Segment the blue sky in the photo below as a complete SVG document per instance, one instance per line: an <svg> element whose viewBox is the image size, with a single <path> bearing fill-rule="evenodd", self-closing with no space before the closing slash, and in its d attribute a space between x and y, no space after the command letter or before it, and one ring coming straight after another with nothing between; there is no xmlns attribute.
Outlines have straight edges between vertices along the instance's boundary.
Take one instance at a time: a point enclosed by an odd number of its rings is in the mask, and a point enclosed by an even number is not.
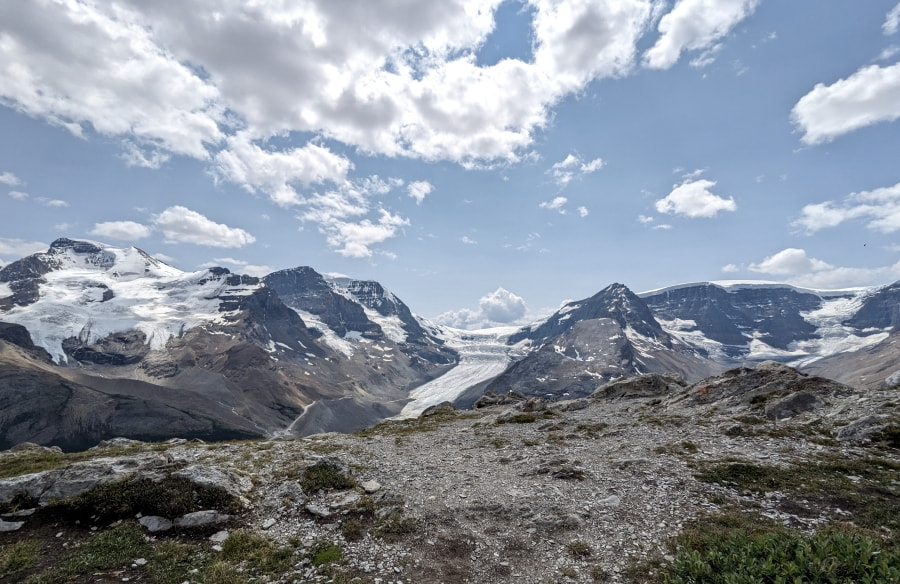
<svg viewBox="0 0 900 584"><path fill-rule="evenodd" d="M690 281L757 278L825 289L880 284L900 280L900 3L890 1L775 0L530 0L313 0L306 2L34 0L0 4L0 260L9 262L65 236L139 247L186 271L214 264L257 275L299 265L382 282L422 315L462 327L522 322L617 281L639 291Z"/></svg>

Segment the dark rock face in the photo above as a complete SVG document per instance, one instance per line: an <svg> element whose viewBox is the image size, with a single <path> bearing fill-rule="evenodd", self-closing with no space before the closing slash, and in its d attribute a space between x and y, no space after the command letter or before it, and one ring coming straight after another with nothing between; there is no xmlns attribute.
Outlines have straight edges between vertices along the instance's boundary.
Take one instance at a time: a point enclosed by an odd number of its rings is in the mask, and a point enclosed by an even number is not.
<svg viewBox="0 0 900 584"><path fill-rule="evenodd" d="M337 334L342 337L351 331L361 332L366 339L381 340L384 335L380 327L368 319L362 307L356 303L335 292L324 278L310 267L298 267L269 274L263 278L265 286L275 291L285 304L296 309L315 314Z"/></svg>
<svg viewBox="0 0 900 584"><path fill-rule="evenodd" d="M536 343L543 343L566 332L574 326L577 322L604 318L611 319L622 329L629 327L643 336L657 340L665 344L670 345L669 337L662 329L645 302L623 285L617 283L609 286L590 298L575 302L571 302L540 325L533 329L527 328L511 336L508 342L512 345L528 338Z"/></svg>
<svg viewBox="0 0 900 584"><path fill-rule="evenodd" d="M866 329L889 329L893 332L900 330L900 282L897 282L878 291L866 299L861 307L852 318L848 319L844 324L851 326L862 332Z"/></svg>
<svg viewBox="0 0 900 584"><path fill-rule="evenodd" d="M127 331L119 333L113 333L94 343L88 344L76 337L71 337L63 340L62 347L68 357L80 362L88 362L100 365L110 365L115 366L128 365L140 362L149 352L150 348L146 341L146 335L139 331Z"/></svg>
<svg viewBox="0 0 900 584"><path fill-rule="evenodd" d="M0 340L6 341L33 353L38 351L41 355L45 355L48 361L50 356L41 348L34 345L32 338L28 330L23 326L11 323L0 322Z"/></svg>
<svg viewBox="0 0 900 584"><path fill-rule="evenodd" d="M727 354L733 357L741 357L752 337L752 333L757 332L760 340L775 348L787 350L790 343L817 338L816 328L801 317L800 312L820 308L823 300L815 294L805 293L789 288L741 288L730 291L712 284L699 284L648 295L642 298L656 316L664 320L682 319L694 321L697 327L707 338L722 343Z"/></svg>
<svg viewBox="0 0 900 584"><path fill-rule="evenodd" d="M39 297L39 285L45 282L43 276L51 271L51 266L42 255L29 256L11 263L0 269L0 283L7 283L13 294L5 298L0 298L0 310L8 310L14 306L27 306L37 301Z"/></svg>

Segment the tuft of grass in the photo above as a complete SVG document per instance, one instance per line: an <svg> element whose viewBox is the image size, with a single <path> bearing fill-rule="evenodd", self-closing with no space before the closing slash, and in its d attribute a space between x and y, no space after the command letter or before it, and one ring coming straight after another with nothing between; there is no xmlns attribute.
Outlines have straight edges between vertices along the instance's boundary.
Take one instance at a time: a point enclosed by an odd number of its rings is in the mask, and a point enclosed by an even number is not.
<svg viewBox="0 0 900 584"><path fill-rule="evenodd" d="M222 545L221 559L237 564L244 563L251 572L266 575L280 575L290 570L293 565L293 550L283 547L278 547L271 541L264 537L243 530L239 530L231 533Z"/></svg>
<svg viewBox="0 0 900 584"><path fill-rule="evenodd" d="M590 571L590 576L593 581L598 582L605 582L610 578L610 574L606 570L599 566L593 566Z"/></svg>
<svg viewBox="0 0 900 584"><path fill-rule="evenodd" d="M401 436L424 432L435 431L447 424L457 420L462 420L483 417L477 413L454 411L442 411L428 417L386 421L369 428L358 431L354 435L365 437L370 437L378 435L385 436Z"/></svg>
<svg viewBox="0 0 900 584"><path fill-rule="evenodd" d="M343 520L341 524L341 533L345 540L350 541L359 541L364 535L364 527L362 522L356 518L349 518Z"/></svg>
<svg viewBox="0 0 900 584"><path fill-rule="evenodd" d="M393 542L398 541L404 536L415 533L416 529L416 522L410 518L404 518L400 512L395 512L378 522L376 529L376 534L386 541Z"/></svg>
<svg viewBox="0 0 900 584"><path fill-rule="evenodd" d="M300 486L305 493L310 494L325 490L344 490L352 488L356 486L356 481L351 477L344 473L342 469L336 464L330 461L320 461L304 469L300 478Z"/></svg>
<svg viewBox="0 0 900 584"><path fill-rule="evenodd" d="M310 551L309 558L312 564L318 567L322 567L341 562L343 559L343 551L338 545L325 541L320 541L315 543Z"/></svg>
<svg viewBox="0 0 900 584"><path fill-rule="evenodd" d="M199 486L185 478L170 476L158 481L147 478L133 478L102 484L74 498L55 502L48 508L53 512L79 517L120 518L131 517L138 513L168 517L176 517L192 512L204 509L213 509L233 513L240 511L240 501L220 488Z"/></svg>
<svg viewBox="0 0 900 584"><path fill-rule="evenodd" d="M41 542L34 540L24 540L0 547L0 578L5 578L36 566L41 547Z"/></svg>
<svg viewBox="0 0 900 584"><path fill-rule="evenodd" d="M566 545L567 552L572 556L576 558L585 558L591 556L593 552L589 544L586 543L579 540L574 540Z"/></svg>
<svg viewBox="0 0 900 584"><path fill-rule="evenodd" d="M125 522L114 528L96 535L87 540L65 554L57 565L49 570L24 580L26 584L59 584L76 581L80 581L80 577L88 576L97 571L120 568L130 565L135 558L148 556L151 549L144 541L142 530L135 522Z"/></svg>

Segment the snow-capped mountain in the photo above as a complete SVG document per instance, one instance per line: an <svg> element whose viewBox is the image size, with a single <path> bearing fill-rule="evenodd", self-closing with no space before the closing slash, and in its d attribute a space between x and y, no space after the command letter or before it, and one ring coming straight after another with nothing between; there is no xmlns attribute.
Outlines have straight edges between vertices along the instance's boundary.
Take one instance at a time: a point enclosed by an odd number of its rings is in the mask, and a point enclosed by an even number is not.
<svg viewBox="0 0 900 584"><path fill-rule="evenodd" d="M640 294L665 330L683 342L705 352L711 358L726 365L771 359L802 367L824 357L840 353L855 351L882 342L900 321L897 286L824 291L799 288L787 285L762 282L703 282L670 287Z"/></svg>
<svg viewBox="0 0 900 584"><path fill-rule="evenodd" d="M646 373L677 373L692 381L719 371L720 367L690 346L669 335L656 320L644 301L622 284L612 284L592 297L567 304L544 321L525 328L510 336L508 342L527 352L527 356L517 361L487 386L485 390L499 392L515 391L527 396L559 396L576 397L590 394L599 386L615 378Z"/></svg>
<svg viewBox="0 0 900 584"><path fill-rule="evenodd" d="M300 434L331 430L345 431L363 427L399 412L408 400L409 390L435 377L456 362L457 354L423 328L402 302L376 283L349 282L346 287L327 281L308 267L273 274L267 280L231 273L224 267L185 273L153 258L137 248L119 248L94 242L59 239L44 253L29 256L0 269L0 320L7 325L1 364L35 379L50 375L55 382L26 384L62 395L60 388L77 383L82 398L95 404L86 429L83 412L69 400L58 400L45 419L23 405L14 409L16 418L44 419L38 427L13 423L13 410L4 407L0 416L0 445L52 434L50 442L69 445L123 434L112 412L133 398L161 406L146 408L146 419L134 418L132 437L159 438L158 431L172 426L165 421L183 416L207 422L181 431L182 435L204 436ZM0 380L0 401L7 405L18 390ZM25 401L40 409L42 399Z"/></svg>

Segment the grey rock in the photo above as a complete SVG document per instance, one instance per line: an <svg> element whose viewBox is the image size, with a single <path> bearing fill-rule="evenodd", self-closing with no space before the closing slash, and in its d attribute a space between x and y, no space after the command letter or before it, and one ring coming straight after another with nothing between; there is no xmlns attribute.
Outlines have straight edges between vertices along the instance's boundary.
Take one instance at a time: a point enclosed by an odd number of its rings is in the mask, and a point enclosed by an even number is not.
<svg viewBox="0 0 900 584"><path fill-rule="evenodd" d="M304 507L309 513L315 516L322 518L327 518L331 516L331 511L327 508L321 505L314 503L309 503Z"/></svg>
<svg viewBox="0 0 900 584"><path fill-rule="evenodd" d="M212 525L225 522L231 519L230 515L224 514L214 510L204 510L190 513L189 513L175 520L175 525L179 527L188 528Z"/></svg>
<svg viewBox="0 0 900 584"><path fill-rule="evenodd" d="M820 397L808 392L798 392L769 405L765 409L765 413L767 417L777 419L785 419L801 413L817 410L823 406L824 402Z"/></svg>
<svg viewBox="0 0 900 584"><path fill-rule="evenodd" d="M554 409L561 412L568 412L586 409L590 403L587 399L576 399L574 400L566 400L558 402L554 405Z"/></svg>
<svg viewBox="0 0 900 584"><path fill-rule="evenodd" d="M883 430L886 426L889 420L889 416L879 415L870 415L857 420L839 429L835 437L841 441L864 441L868 440L875 434Z"/></svg>
<svg viewBox="0 0 900 584"><path fill-rule="evenodd" d="M667 374L663 375L656 374L641 375L611 382L598 388L590 397L594 399L638 398L657 397L665 396L681 390L687 385L680 376Z"/></svg>
<svg viewBox="0 0 900 584"><path fill-rule="evenodd" d="M534 412L545 411L547 408L547 402L543 398L537 397L532 397L517 406L523 412Z"/></svg>
<svg viewBox="0 0 900 584"><path fill-rule="evenodd" d="M37 452L58 453L62 453L62 449L57 446L48 447L30 442L23 442L12 446L9 450L9 452Z"/></svg>
<svg viewBox="0 0 900 584"><path fill-rule="evenodd" d="M277 521L273 518L267 518L261 525L262 530L267 530L276 525Z"/></svg>
<svg viewBox="0 0 900 584"><path fill-rule="evenodd" d="M99 485L127 478L137 474L150 475L164 469L169 463L165 454L153 452L115 458L102 458L70 464L62 468L0 480L0 504L8 504L16 494L24 493L39 500L39 505L44 506L54 500L65 499L79 495Z"/></svg>
<svg viewBox="0 0 900 584"><path fill-rule="evenodd" d="M619 496L615 495L611 495L597 502L599 505L607 507L616 507L621 504L621 500Z"/></svg>
<svg viewBox="0 0 900 584"><path fill-rule="evenodd" d="M138 523L151 533L164 532L170 530L173 526L173 522L164 517L156 516L146 516L139 518Z"/></svg>
<svg viewBox="0 0 900 584"><path fill-rule="evenodd" d="M100 450L121 447L126 448L135 447L147 444L141 441L122 437L117 437L106 440L102 440L95 446L88 450Z"/></svg>
<svg viewBox="0 0 900 584"><path fill-rule="evenodd" d="M0 519L0 532L7 532L16 531L21 528L24 524L24 522L8 522Z"/></svg>
<svg viewBox="0 0 900 584"><path fill-rule="evenodd" d="M228 538L230 534L227 530L221 530L212 535L208 538L210 542L218 544L224 543Z"/></svg>
<svg viewBox="0 0 900 584"><path fill-rule="evenodd" d="M445 401L438 404L431 406L427 408L421 413L419 417L427 417L443 413L449 413L457 411L457 408L450 401Z"/></svg>
<svg viewBox="0 0 900 584"><path fill-rule="evenodd" d="M205 487L218 488L223 490L232 496L239 497L248 492L252 489L252 482L249 478L240 476L228 471L204 465L192 465L171 474L175 477L185 478L195 484Z"/></svg>

